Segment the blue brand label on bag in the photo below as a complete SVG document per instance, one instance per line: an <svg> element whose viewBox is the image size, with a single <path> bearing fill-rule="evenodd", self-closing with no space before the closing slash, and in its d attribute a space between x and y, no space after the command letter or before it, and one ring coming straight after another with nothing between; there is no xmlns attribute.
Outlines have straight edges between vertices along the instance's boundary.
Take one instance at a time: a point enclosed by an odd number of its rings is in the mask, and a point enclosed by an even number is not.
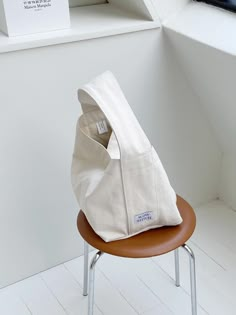
<svg viewBox="0 0 236 315"><path fill-rule="evenodd" d="M153 220L153 211L146 211L146 212L136 215L135 215L134 219L136 224L141 223L146 221L150 221Z"/></svg>

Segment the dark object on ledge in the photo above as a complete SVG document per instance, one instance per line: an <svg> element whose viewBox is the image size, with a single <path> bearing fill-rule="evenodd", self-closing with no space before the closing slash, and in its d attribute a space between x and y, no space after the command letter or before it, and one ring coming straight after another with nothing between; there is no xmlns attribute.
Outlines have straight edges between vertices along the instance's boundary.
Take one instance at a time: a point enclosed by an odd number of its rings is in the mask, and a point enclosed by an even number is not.
<svg viewBox="0 0 236 315"><path fill-rule="evenodd" d="M227 10L234 12L236 12L236 0L195 0L199 2L204 2L208 4L214 5L215 6L220 7Z"/></svg>

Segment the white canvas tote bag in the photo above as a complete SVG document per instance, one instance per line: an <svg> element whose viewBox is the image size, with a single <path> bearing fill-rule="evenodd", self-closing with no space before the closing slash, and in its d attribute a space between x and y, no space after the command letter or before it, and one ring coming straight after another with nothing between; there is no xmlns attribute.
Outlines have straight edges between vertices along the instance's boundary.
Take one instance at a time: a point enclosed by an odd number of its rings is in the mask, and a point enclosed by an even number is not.
<svg viewBox="0 0 236 315"><path fill-rule="evenodd" d="M156 152L145 135L121 90L118 83L111 72L105 72L86 85L78 91L79 100L81 104L83 113L78 120L72 166L72 185L79 204L95 232L106 242L126 238L147 230L167 225L179 225L182 221L176 203L176 195L170 184L166 173Z"/></svg>

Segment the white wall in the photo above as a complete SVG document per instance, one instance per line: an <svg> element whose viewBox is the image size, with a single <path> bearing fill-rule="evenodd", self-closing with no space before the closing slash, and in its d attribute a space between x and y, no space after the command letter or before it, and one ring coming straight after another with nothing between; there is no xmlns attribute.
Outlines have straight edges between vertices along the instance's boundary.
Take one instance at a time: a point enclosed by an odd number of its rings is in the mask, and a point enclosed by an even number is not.
<svg viewBox="0 0 236 315"><path fill-rule="evenodd" d="M220 152L206 120L199 109L199 105L170 52L170 48L161 35L160 29L147 31L68 44L15 52L0 55L0 106L1 110L0 123L0 245L1 251L0 268L1 272L0 285L1 287L70 259L82 253L82 244L76 229L76 217L79 208L72 193L70 182L70 167L76 121L80 111L76 96L76 89L94 76L108 69L112 70L117 77L133 109L158 152L169 175L175 189L195 205L216 197L217 172L220 161Z"/></svg>
<svg viewBox="0 0 236 315"><path fill-rule="evenodd" d="M92 5L97 4L106 3L106 0L69 0L69 3L70 7L73 7L87 5Z"/></svg>
<svg viewBox="0 0 236 315"><path fill-rule="evenodd" d="M174 30L168 29L164 29L171 43L172 49L182 68L193 90L198 97L204 111L205 116L208 120L214 131L215 137L223 154L223 157L219 180L219 197L236 211L236 132L236 128L235 117L236 119L235 96L236 68L236 56L221 50L217 49L190 37L180 34ZM223 42L220 42L223 50ZM229 38L224 39L227 42Z"/></svg>
<svg viewBox="0 0 236 315"><path fill-rule="evenodd" d="M198 205L204 202L217 198L218 187L221 158L221 153L215 137L203 112L200 104L196 96L192 93L192 89L185 77L182 74L182 70L177 62L167 39L164 37L160 43L159 54L155 56L158 61L157 67L158 75L158 80L152 83L152 89L156 91L156 106L151 109L150 115L146 115L146 124L153 124L153 129L149 134L163 161L176 191L183 195L194 205ZM151 60L155 60L153 56Z"/></svg>
<svg viewBox="0 0 236 315"><path fill-rule="evenodd" d="M0 1L0 31L7 33L6 19L4 9L3 3L4 2Z"/></svg>
<svg viewBox="0 0 236 315"><path fill-rule="evenodd" d="M233 209L236 211L236 154L225 153L223 159L221 172L220 193L220 199L224 201L227 204Z"/></svg>
<svg viewBox="0 0 236 315"><path fill-rule="evenodd" d="M190 1L191 0L153 0L153 3L156 8L158 16L160 17L161 21L164 21L170 18L174 15L178 14Z"/></svg>
<svg viewBox="0 0 236 315"><path fill-rule="evenodd" d="M234 152L236 155L236 125L235 121L236 113L235 105L236 57L218 49L214 48L171 30L165 30L172 44L172 49L188 79L192 88L198 96L203 106L206 117L210 121L223 152Z"/></svg>

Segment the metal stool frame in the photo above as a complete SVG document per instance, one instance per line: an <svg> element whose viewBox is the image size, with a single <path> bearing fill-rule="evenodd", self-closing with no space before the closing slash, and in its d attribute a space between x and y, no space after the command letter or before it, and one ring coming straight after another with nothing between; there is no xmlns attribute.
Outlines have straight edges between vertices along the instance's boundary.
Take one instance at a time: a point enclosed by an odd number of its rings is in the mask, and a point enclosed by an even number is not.
<svg viewBox="0 0 236 315"><path fill-rule="evenodd" d="M94 301L94 294L95 272L95 267L98 261L103 254L103 252L99 251L95 254L90 264L90 268L88 268L89 264L88 260L89 252L89 244L84 240L84 274L83 293L84 297L88 295L88 315L93 315ZM184 244L181 246L189 256L190 273L191 295L191 299L192 315L197 315L197 306L196 283L196 277L195 258L194 254L191 248L186 244ZM179 258L179 248L174 250L175 266L175 284L178 288L180 285L180 281Z"/></svg>

